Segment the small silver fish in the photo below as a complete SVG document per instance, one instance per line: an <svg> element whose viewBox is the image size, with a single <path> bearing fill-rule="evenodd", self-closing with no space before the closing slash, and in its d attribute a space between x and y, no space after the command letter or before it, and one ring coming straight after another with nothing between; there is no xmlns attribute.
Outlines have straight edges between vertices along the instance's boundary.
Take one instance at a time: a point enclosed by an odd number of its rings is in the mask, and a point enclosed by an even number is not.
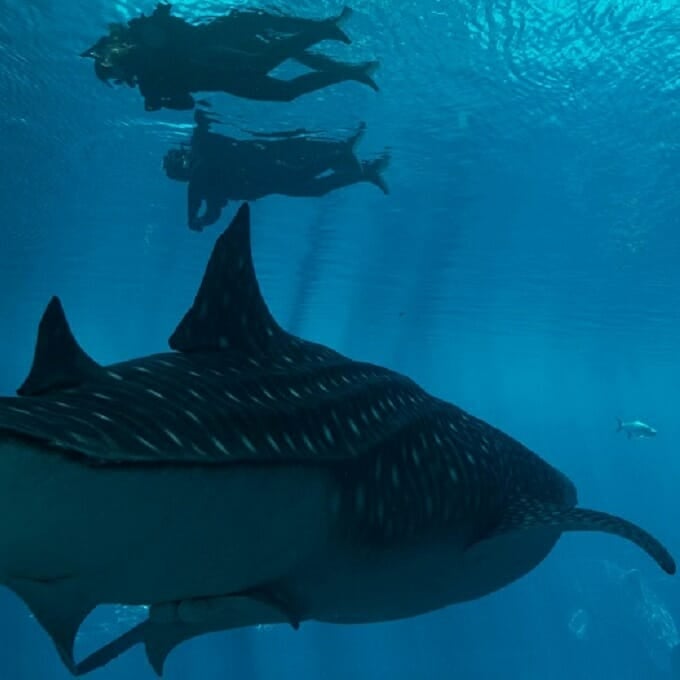
<svg viewBox="0 0 680 680"><path fill-rule="evenodd" d="M617 418L618 425L617 432L624 431L629 439L636 438L650 438L656 436L657 430L645 423L639 420L625 421L619 418Z"/></svg>

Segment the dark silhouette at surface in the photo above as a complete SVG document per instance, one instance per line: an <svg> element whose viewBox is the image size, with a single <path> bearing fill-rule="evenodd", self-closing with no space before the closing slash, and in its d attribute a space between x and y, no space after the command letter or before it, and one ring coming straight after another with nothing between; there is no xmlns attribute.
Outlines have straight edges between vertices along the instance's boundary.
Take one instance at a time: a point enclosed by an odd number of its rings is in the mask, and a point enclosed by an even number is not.
<svg viewBox="0 0 680 680"><path fill-rule="evenodd" d="M361 124L355 134L345 140L318 139L302 134L283 133L278 137L266 135L256 139L241 140L212 132L209 125L216 120L198 110L195 114L196 123L190 144L168 151L164 159L164 171L173 180L188 182L188 224L191 229L200 230L216 222L229 200L255 200L271 194L281 194L296 197L319 197L337 189L361 182L376 184L386 195L389 191L382 174L389 162L388 152L376 159L362 162L355 156L355 147L364 134L365 125ZM206 211L199 215L203 203Z"/></svg>
<svg viewBox="0 0 680 680"><path fill-rule="evenodd" d="M204 23L193 24L171 14L171 4L158 4L150 16L141 15L124 24L111 25L109 33L80 55L94 60L95 73L100 80L139 88L147 110L169 109L188 110L196 105L192 92L224 92L248 99L268 101L291 101L302 95L340 82L353 81L365 84L377 91L378 87L372 77L378 66L378 61L349 64L306 50L325 40L351 43L341 26L352 13L347 7L336 17L319 20L292 17L262 10L238 9ZM273 77L269 73L288 60L294 60L310 71L286 80Z"/></svg>

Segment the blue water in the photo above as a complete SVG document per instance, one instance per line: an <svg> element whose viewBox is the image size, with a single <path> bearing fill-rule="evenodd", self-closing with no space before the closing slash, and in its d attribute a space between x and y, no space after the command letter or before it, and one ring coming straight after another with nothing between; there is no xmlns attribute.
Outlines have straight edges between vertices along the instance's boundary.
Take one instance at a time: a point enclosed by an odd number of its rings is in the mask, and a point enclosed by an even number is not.
<svg viewBox="0 0 680 680"><path fill-rule="evenodd" d="M252 103L222 95L210 97L227 134L242 127L269 129L308 127L343 134L364 119L369 127L359 155L393 149L389 198L369 185L354 186L321 199L266 198L253 206L255 260L265 297L276 317L290 330L357 358L390 366L520 439L575 479L583 504L624 515L650 529L680 554L678 483L680 300L680 194L676 189L679 166L680 7L674 2L360 0L347 30L355 41L342 58L381 58L379 95L350 82L287 104ZM137 91L106 89L77 55L106 30L106 25L151 9L154 3L102 0L0 0L0 206L0 392L10 395L29 370L38 319L51 294L60 294L77 337L90 354L104 364L165 349L167 338L192 299L219 227L197 234L185 228L185 188L166 179L160 165L166 149L191 131L190 113L145 113ZM306 624L297 632L281 627L217 634L187 643L169 658L166 675L170 680L405 679L425 678L553 680L670 678L668 649L679 640L680 586L638 550L608 535L570 534L531 575L489 598L387 626L338 627ZM0 679L56 680L68 678L47 638L17 597L0 594ZM109 608L86 622L77 648L89 650L122 629L135 612ZM93 680L143 680L154 676L137 649L92 675ZM616 416L647 419L661 433L654 441L629 441L615 432ZM278 4L279 8L309 17L336 13L343 3L308 0ZM175 9L187 17L223 12L220 3L184 2ZM627 588L621 574L641 570L642 594Z"/></svg>

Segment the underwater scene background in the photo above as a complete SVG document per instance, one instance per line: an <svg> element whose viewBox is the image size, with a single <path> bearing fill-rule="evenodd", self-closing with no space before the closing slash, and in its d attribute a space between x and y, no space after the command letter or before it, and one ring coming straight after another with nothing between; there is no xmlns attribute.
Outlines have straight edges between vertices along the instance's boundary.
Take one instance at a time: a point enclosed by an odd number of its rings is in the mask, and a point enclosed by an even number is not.
<svg viewBox="0 0 680 680"><path fill-rule="evenodd" d="M265 299L284 328L339 351L404 372L429 390L510 433L570 476L579 487L580 502L627 516L680 550L678 486L680 299L680 223L678 101L680 62L680 5L669 1L355 0L343 58L380 60L377 94L355 83L343 83L284 104L249 101L221 94L208 96L224 134L305 128L344 138L366 121L360 153L371 157L390 147L389 196L364 183L316 199L271 196L252 204L254 256ZM188 111L145 112L136 90L104 87L80 55L109 25L152 10L153 3L101 0L0 0L0 204L3 208L0 245L0 393L13 394L30 367L38 319L52 294L61 296L79 342L102 364L166 349L167 339L192 299L213 243L237 207L231 202L218 224L198 234L185 227L185 189L165 177L160 164L167 149L190 135L194 119ZM680 586L635 548L614 537L566 534L544 564L518 583L484 599L407 621L355 627L304 624L299 632L284 626L239 630L189 641L171 656L165 675L169 680L233 678L248 680L453 678L547 680L671 678L670 651L680 640ZM58 680L68 677L47 637L14 594L0 594L0 678ZM76 649L90 650L124 629L140 614L134 608L106 607L86 621ZM89 677L135 680L154 677L138 649ZM276 4L286 13L314 17L338 14L344 3L309 0ZM616 417L645 420L659 430L654 440L629 439L616 430ZM172 8L186 18L218 14L245 3L186 2Z"/></svg>

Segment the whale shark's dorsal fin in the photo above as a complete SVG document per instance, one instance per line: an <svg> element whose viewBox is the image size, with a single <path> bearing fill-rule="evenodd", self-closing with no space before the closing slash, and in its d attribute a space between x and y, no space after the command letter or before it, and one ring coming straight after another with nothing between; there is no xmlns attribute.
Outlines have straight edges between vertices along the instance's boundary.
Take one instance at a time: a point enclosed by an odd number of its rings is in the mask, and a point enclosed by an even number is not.
<svg viewBox="0 0 680 680"><path fill-rule="evenodd" d="M217 240L194 302L169 340L169 344L172 349L183 352L235 350L251 355L266 353L273 344L287 336L272 317L261 294L254 270L251 250L249 206L244 202L229 226Z"/></svg>
<svg viewBox="0 0 680 680"><path fill-rule="evenodd" d="M37 340L32 367L27 378L17 391L20 396L34 396L53 390L75 386L99 375L104 369L81 348L71 331L59 298L53 297L44 312L39 325Z"/></svg>

